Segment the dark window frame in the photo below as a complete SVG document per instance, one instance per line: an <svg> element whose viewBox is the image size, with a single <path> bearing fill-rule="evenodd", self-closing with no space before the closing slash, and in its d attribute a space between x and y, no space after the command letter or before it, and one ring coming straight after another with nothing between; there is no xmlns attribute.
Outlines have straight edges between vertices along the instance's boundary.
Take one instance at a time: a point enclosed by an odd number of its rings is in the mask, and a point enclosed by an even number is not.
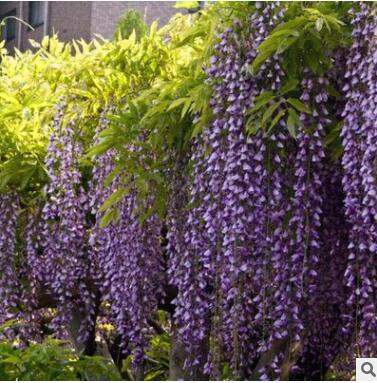
<svg viewBox="0 0 377 383"><path fill-rule="evenodd" d="M4 26L2 27L3 29L1 32L1 37L7 42L9 42L16 39L17 31L17 26L16 21L14 18L11 18L7 19ZM8 17L10 16L17 17L17 9L15 8L13 9L2 16L1 15L1 20L3 20ZM13 23L14 28L13 33L9 38L8 33L9 28L8 23Z"/></svg>
<svg viewBox="0 0 377 383"><path fill-rule="evenodd" d="M43 1L29 1L28 4L28 24L33 28L37 28L42 25L43 25L45 21L44 18L44 10L45 2ZM33 21L36 17L32 15L33 11L33 4L35 7L36 3L38 3L38 6L41 6L41 9L39 9L40 13L39 17L37 21ZM29 32L33 29L28 28Z"/></svg>

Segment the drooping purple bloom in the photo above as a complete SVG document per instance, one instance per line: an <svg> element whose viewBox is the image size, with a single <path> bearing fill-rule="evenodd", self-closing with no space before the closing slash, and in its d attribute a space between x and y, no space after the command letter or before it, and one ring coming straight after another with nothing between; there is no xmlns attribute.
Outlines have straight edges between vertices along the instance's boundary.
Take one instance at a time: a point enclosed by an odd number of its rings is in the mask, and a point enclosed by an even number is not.
<svg viewBox="0 0 377 383"><path fill-rule="evenodd" d="M19 287L15 268L16 242L16 228L17 220L20 210L20 206L19 199L16 193L10 192L0 195L0 280L0 298L2 303L0 310L0 324L3 324L9 320L16 318L18 302L19 298L18 293ZM7 335L11 336L13 332L9 331Z"/></svg>
<svg viewBox="0 0 377 383"><path fill-rule="evenodd" d="M370 357L376 354L377 339L376 335L377 327L375 297L375 293L377 285L376 270L374 264L376 245L375 205L376 200L375 161L375 140L377 128L376 119L376 81L377 75L376 42L376 31L377 21L376 16L372 15L368 4L362 3L359 12L354 14L353 25L353 43L348 55L347 63L346 80L343 90L347 101L343 112L344 122L342 133L344 152L342 163L344 169L343 186L345 193L345 212L350 229L348 251L348 265L345 275L345 282L349 290L347 322L344 327L344 332L348 337L353 332L357 332L357 347L355 351L361 355ZM356 328L355 317L358 319Z"/></svg>
<svg viewBox="0 0 377 383"><path fill-rule="evenodd" d="M90 242L90 249L92 268L98 287L103 295L102 299L108 301L111 305L111 319L121 337L121 347L123 352L132 352L134 367L145 362L145 353L148 347L148 336L153 333L150 323L157 308L158 302L163 296L163 270L162 247L160 242L161 230L161 220L154 214L150 215L142 222L141 214L153 204L153 197L145 205L141 206L135 188L129 184L121 184L119 176L115 177L110 181L108 186L104 186L105 181L111 174L114 168L115 151L109 151L94 160L93 179L91 185L91 208L95 218L95 224L91 231ZM119 220L104 227L100 227L104 213L100 208L111 194L122 187L131 189L115 206L119 212ZM103 113L100 119L97 134L107 127L108 123Z"/></svg>
<svg viewBox="0 0 377 383"><path fill-rule="evenodd" d="M89 286L90 274L87 246L87 230L86 215L88 208L88 203L86 193L82 185L80 172L78 168L78 161L82 153L80 142L75 131L75 121L70 122L64 128L61 123L64 116L64 104L58 111L45 162L50 178L50 183L45 187L46 201L42 211L42 224L41 241L39 245L43 249L42 262L42 279L48 290L58 302L58 312L52 324L58 334L62 335L66 333L72 320L74 311L79 309L84 319L80 325L79 333L82 340L86 339L92 326L94 310L94 295Z"/></svg>

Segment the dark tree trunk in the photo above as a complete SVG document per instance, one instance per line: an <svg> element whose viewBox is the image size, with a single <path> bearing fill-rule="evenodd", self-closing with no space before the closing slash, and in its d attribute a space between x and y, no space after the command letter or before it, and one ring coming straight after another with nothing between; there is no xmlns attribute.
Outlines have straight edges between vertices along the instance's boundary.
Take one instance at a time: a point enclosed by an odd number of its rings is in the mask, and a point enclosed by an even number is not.
<svg viewBox="0 0 377 383"><path fill-rule="evenodd" d="M89 334L88 339L84 342L80 342L78 334L82 321L86 318L86 313L82 313L82 312L79 308L75 309L72 315L73 316L72 321L69 328L69 333L71 341L75 348L76 352L86 354L84 355L93 356L96 352L96 340L95 342L96 334L96 320L98 315L100 303L100 296L99 292L96 292L95 304L95 308L92 320L93 326L88 330Z"/></svg>
<svg viewBox="0 0 377 383"><path fill-rule="evenodd" d="M144 381L145 368L145 364L144 363L137 367L137 368L135 372L135 380L140 381Z"/></svg>
<svg viewBox="0 0 377 383"><path fill-rule="evenodd" d="M185 349L182 343L178 339L177 332L174 325L172 326L171 341L171 349L169 361L169 380L173 381L184 380L188 380L184 370L184 364L186 356Z"/></svg>
<svg viewBox="0 0 377 383"><path fill-rule="evenodd" d="M274 342L271 349L261 356L256 366L252 375L251 380L260 380L260 375L259 370L264 367L271 365L273 360L276 355L282 352L284 353L284 358L280 364L281 373L279 379L287 381L290 380L290 371L294 364L295 365L300 354L302 347L302 342L293 342L289 339L282 339Z"/></svg>
<svg viewBox="0 0 377 383"><path fill-rule="evenodd" d="M204 366L207 360L209 349L209 338L207 337L204 339L199 353L196 357L199 359L200 363L196 366L189 369L185 369L184 366L185 361L188 355L187 354L184 345L180 341L178 337L177 330L174 324L172 324L171 337L171 351L169 361L169 380L173 381L182 380L195 381L199 381L208 380L209 378L204 372Z"/></svg>

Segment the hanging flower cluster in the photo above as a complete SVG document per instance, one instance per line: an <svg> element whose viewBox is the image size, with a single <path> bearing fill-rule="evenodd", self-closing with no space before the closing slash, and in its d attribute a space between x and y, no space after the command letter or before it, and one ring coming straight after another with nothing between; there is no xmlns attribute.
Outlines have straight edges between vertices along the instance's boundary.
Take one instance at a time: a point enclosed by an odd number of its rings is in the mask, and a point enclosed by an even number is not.
<svg viewBox="0 0 377 383"><path fill-rule="evenodd" d="M191 160L195 165L191 183L188 219L184 231L183 252L170 254L175 263L176 269L171 282L178 286L176 317L181 336L187 347L189 365L194 366L203 362L200 351L203 347L203 343L209 336L213 348L206 370L215 377L219 377L222 353L232 356L230 361L236 376L244 376L248 374L259 352L263 351L263 346L258 350L251 340L261 338L260 334L268 320L264 311L269 303L258 294L267 278L265 271L268 260L263 257L266 247L266 208L267 172L265 165L266 147L264 133L260 130L254 137L248 137L245 131L245 111L252 106L254 98L265 89L259 87L259 81L268 79L268 86L275 90L279 88L283 73L276 57L263 64L260 75L251 77L247 70L248 66L256 56L256 49L266 36L269 28L276 24L281 16L280 8L271 3L251 16L250 37L240 39L240 32L243 28L238 21L222 34L220 42L215 47L217 55L212 58L208 74L213 84L214 93L211 103L215 118L194 147ZM240 40L245 44L248 54L244 58L239 46Z"/></svg>
<svg viewBox="0 0 377 383"><path fill-rule="evenodd" d="M348 314L346 303L347 299L347 292L343 281L343 277L347 264L347 255L348 232L344 214L343 195L341 184L342 176L342 171L339 163L333 164L325 163L322 172L322 223L320 232L321 248L317 270L316 284L312 297L308 302L312 305L310 309L310 330L305 348L305 356L301 362L306 374L314 379L323 378L323 373L333 362L337 355L346 351L351 339L343 334L344 317Z"/></svg>
<svg viewBox="0 0 377 383"><path fill-rule="evenodd" d="M321 229L323 218L323 202L322 188L325 152L324 154L324 127L330 122L327 118L328 112L326 105L328 97L326 90L328 83L327 79L321 78L314 81L309 75L303 81L302 87L304 91L300 99L305 103L311 105L312 115L302 114L301 118L302 124L297 138L298 144L298 150L295 165L295 177L294 196L292 204L293 212L290 224L295 236L293 243L293 254L291 259L290 314L293 318L292 335L295 342L302 342L305 331L304 353L299 363L307 364L308 352L312 350L316 352L321 349L321 341L318 337L321 332L321 320L318 314L317 299L321 297L321 285L318 272L322 256L323 246L321 236Z"/></svg>
<svg viewBox="0 0 377 383"><path fill-rule="evenodd" d="M360 12L356 13L354 17L353 43L347 61L346 83L343 89L347 102L343 113L344 123L342 133L344 152L342 163L344 170L343 184L345 195L345 211L350 230L348 265L345 277L347 285L350 289L350 295L348 300L349 310L348 322L344 330L346 335L355 331L358 345L357 350L361 356L373 357L377 352L377 341L376 334L377 324L375 299L377 283L377 278L375 264L375 254L377 247L376 231L377 227L375 222L377 193L376 184L376 154L375 141L377 132L376 113L376 98L377 90L376 86L377 72L376 43L377 17L372 14L367 4L362 3ZM355 328L355 316L359 325Z"/></svg>
<svg viewBox="0 0 377 383"><path fill-rule="evenodd" d="M124 351L128 350L133 352L133 362L136 367L143 362L148 344L148 335L153 334L150 323L157 308L158 301L163 295L163 268L162 249L160 241L161 229L161 221L154 215L150 216L142 223L138 208L138 202L135 190L130 191L117 206L119 213L119 220L102 228L100 224L103 214L100 208L110 195L118 189L121 185L119 178L115 178L107 189L103 186L106 178L111 174L116 153L112 151L106 153L97 159L95 165L93 173L91 207L96 220L90 239L92 260L98 286L103 295L103 300L108 300L111 304L112 318L122 339L121 347ZM97 135L109 124L103 114L100 119Z"/></svg>
<svg viewBox="0 0 377 383"><path fill-rule="evenodd" d="M37 244L41 242L41 237L42 227L40 219L40 208L30 210L27 216L28 222L24 230L24 239L25 259L19 270L19 277L25 285L20 292L20 302L22 309L18 314L18 318L21 320L22 326L18 326L19 336L26 345L30 340L39 341L43 341L43 332L41 326L43 319L43 313L44 309L40 307L40 297L44 291L43 280L42 252Z"/></svg>
<svg viewBox="0 0 377 383"><path fill-rule="evenodd" d="M66 127L61 126L64 115L64 104L58 110L45 162L51 181L45 188L46 202L43 208L41 217L42 223L41 242L37 244L42 250L42 263L35 260L34 266L41 267L40 273L44 284L57 301L58 313L52 323L58 334L63 335L69 328L75 310L79 310L84 319L80 325L79 333L82 340L87 338L91 327L94 310L94 295L89 286L90 280L86 232L87 228L86 215L88 203L86 193L82 186L81 177L78 167L78 160L81 154L81 147L75 136L74 122L69 123Z"/></svg>
<svg viewBox="0 0 377 383"><path fill-rule="evenodd" d="M214 119L192 142L188 152L176 154L175 168L170 170L167 216L164 222L155 214L145 215L155 204L153 193L141 201L137 186L144 181L133 175L112 177L118 155L115 148L93 159L92 179L86 192L79 165L83 150L74 121L65 124L65 104L59 104L45 162L50 181L44 190L45 204L31 213L23 235L25 267L15 270L16 232L20 203L16 193L0 194L0 324L17 317L31 326L18 330L21 337L41 340L39 297L41 291L56 303L58 309L51 325L59 336L66 336L77 313L82 317L79 330L80 341L87 340L94 327L99 297L109 307L110 319L121 337L121 350L133 356L134 368L145 364L154 316L168 284L177 290L172 321L186 352L185 370L191 371L193 380L203 373L220 380L225 366L229 366L234 379L278 379L283 377L321 379L339 353L345 352L355 338L358 357L377 355L377 271L374 264L377 247L377 146L377 18L364 3L353 19L353 44L348 53L346 77L341 79L343 52L334 52L334 66L322 76L308 68L304 70L301 83L296 87L299 114L295 135L290 129L285 109L289 101L280 90L287 81L282 56L276 54L263 62L257 74L250 73L250 67L271 30L283 22L283 7L276 3L255 4L255 10L246 23L237 20L220 35L205 75L213 90L210 105ZM250 128L249 114L267 91L277 96L261 109L266 110L279 97L279 104L270 114L282 117L270 128L257 119L259 125ZM327 128L342 116L344 120L341 136L344 150L341 160L333 161L326 149ZM117 218L103 228L104 207L115 194L121 196L112 207ZM109 126L105 114L113 111L112 107L100 116L94 140L98 145L101 132ZM136 156L137 146L129 145L127 150L138 158L140 168L148 168L147 154ZM342 87L343 97L335 102L331 97L331 83ZM166 250L161 238L166 229Z"/></svg>
<svg viewBox="0 0 377 383"><path fill-rule="evenodd" d="M104 186L106 178L110 175L114 168L113 164L114 158L114 151L108 151L95 160L92 172L93 176L90 187L90 199L89 203L91 210L91 214L95 216L95 224L91 230L89 241L90 246L89 253L91 261L92 272L97 286L105 297L108 292L110 287L109 280L106 276L111 271L106 267L109 263L111 267L111 261L109 257L113 227L110 225L101 229L100 223L102 215L100 211L101 207L114 190L116 181L113 181L109 187ZM108 126L108 122L105 116L105 112L102 112L99 120L94 139L97 144L99 141L98 134Z"/></svg>
<svg viewBox="0 0 377 383"><path fill-rule="evenodd" d="M16 226L17 220L20 210L19 200L16 194L10 192L6 194L0 195L0 271L0 298L2 303L0 310L0 324L3 324L7 321L16 318L16 310L18 303L18 289L19 289L15 267L16 239Z"/></svg>
<svg viewBox="0 0 377 383"><path fill-rule="evenodd" d="M211 352L205 369L213 378L220 378L223 362L230 362L235 378L250 377L259 358L269 352L275 352L274 358L257 368L260 379L279 378L284 372L280 369L284 360L294 375L298 377L310 370L314 379L330 366L338 350L346 343L341 334L347 312L344 302L345 288L341 282L345 267L347 234L342 207L343 193L338 189L341 171L325 155L325 127L330 123L327 91L329 80L306 70L301 86L301 101L308 111L301 113L297 139L293 141L284 120L269 134L261 129L249 136L246 131L246 111L253 107L254 99L267 90L279 91L284 76L279 57L272 57L263 64L258 75L251 76L246 69L256 56L256 49L282 14L273 2L257 10L251 18L249 39L244 38L245 27L236 22L222 34L208 72L214 91L211 104L215 120L193 144L191 162L195 164L190 182L187 222L172 221L170 255L172 268L170 282L178 287L175 320L188 353L187 366L194 367L203 363L202 345L209 341ZM325 321L319 314L330 302ZM285 360L289 354L296 354L297 363ZM173 235L183 231L181 236Z"/></svg>

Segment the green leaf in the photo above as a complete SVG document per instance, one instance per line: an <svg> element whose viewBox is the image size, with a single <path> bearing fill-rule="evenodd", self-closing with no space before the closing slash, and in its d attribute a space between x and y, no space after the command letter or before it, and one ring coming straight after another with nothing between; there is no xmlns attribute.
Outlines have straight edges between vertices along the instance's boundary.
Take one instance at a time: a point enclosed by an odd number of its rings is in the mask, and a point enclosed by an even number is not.
<svg viewBox="0 0 377 383"><path fill-rule="evenodd" d="M279 93L281 95L283 95L292 91L296 89L299 82L299 80L297 79L289 79L287 83L283 85Z"/></svg>
<svg viewBox="0 0 377 383"><path fill-rule="evenodd" d="M342 122L340 122L335 125L335 126L331 128L330 132L326 135L325 139L325 143L326 145L330 145L331 144L337 140L339 140L339 134L342 128Z"/></svg>
<svg viewBox="0 0 377 383"><path fill-rule="evenodd" d="M202 133L204 127L201 123L197 123L194 125L194 129L192 131L191 138L193 138Z"/></svg>
<svg viewBox="0 0 377 383"><path fill-rule="evenodd" d="M287 102L299 111L304 113L311 114L311 110L304 104L299 100L295 98L289 98L288 97Z"/></svg>
<svg viewBox="0 0 377 383"><path fill-rule="evenodd" d="M250 67L250 70L253 75L257 74L261 65L263 64L263 62L267 60L270 56L274 54L277 49L278 44L274 45L276 44L272 45L267 49L265 49L259 53L257 57L254 60Z"/></svg>
<svg viewBox="0 0 377 383"><path fill-rule="evenodd" d="M287 128L291 136L295 139L297 138L297 128L299 124L299 118L295 110L291 108L289 108L288 111Z"/></svg>
<svg viewBox="0 0 377 383"><path fill-rule="evenodd" d="M321 31L323 26L324 20L323 18L318 18L316 21L315 25L318 32L320 32Z"/></svg>
<svg viewBox="0 0 377 383"><path fill-rule="evenodd" d="M160 380L155 378L157 378L164 375L165 373L164 369L163 368L159 368L154 371L152 371L148 372L146 376L145 375L145 380L148 381L153 381Z"/></svg>
<svg viewBox="0 0 377 383"><path fill-rule="evenodd" d="M21 361L19 357L15 355L2 359L1 358L1 363L9 363L14 364L12 363L17 364L21 362L19 361Z"/></svg>
<svg viewBox="0 0 377 383"><path fill-rule="evenodd" d="M111 147L111 143L107 142L100 142L100 143L90 148L84 156L84 158L91 158L97 156L98 156L104 153ZM105 131L101 132L104 133L104 132Z"/></svg>
<svg viewBox="0 0 377 383"><path fill-rule="evenodd" d="M115 208L114 209L108 210L104 216L102 218L100 222L100 227L103 228L110 224L112 222L116 223L119 219L120 218L120 214L119 209Z"/></svg>
<svg viewBox="0 0 377 383"><path fill-rule="evenodd" d="M261 126L259 122L260 121L257 121L254 115L253 115L249 117L246 123L246 129L248 133L252 135L257 133Z"/></svg>
<svg viewBox="0 0 377 383"><path fill-rule="evenodd" d="M286 112L286 110L281 110L274 118L271 123L267 132L268 133L270 133L275 126L281 119L285 114Z"/></svg>
<svg viewBox="0 0 377 383"><path fill-rule="evenodd" d="M222 375L222 380L229 380L231 377L231 369L229 363L225 363L223 368Z"/></svg>
<svg viewBox="0 0 377 383"><path fill-rule="evenodd" d="M188 97L183 97L185 98L180 98L173 101L167 109L167 111L171 111L171 110L176 108L187 102L189 99Z"/></svg>
<svg viewBox="0 0 377 383"><path fill-rule="evenodd" d="M254 106L248 111L247 110L247 114L251 114L256 112L257 111L263 106L265 105L275 97L275 96L274 92L270 91L265 91L255 98Z"/></svg>
<svg viewBox="0 0 377 383"><path fill-rule="evenodd" d="M306 17L301 15L302 16L299 16L294 19L288 21L283 24L276 27L274 31L271 32L271 35L275 35L280 31L288 30L293 31L297 31L307 23L307 19Z"/></svg>
<svg viewBox="0 0 377 383"><path fill-rule="evenodd" d="M329 84L329 85L326 86L326 90L331 96L336 97L341 97L341 94L337 91L336 90L333 86Z"/></svg>
<svg viewBox="0 0 377 383"><path fill-rule="evenodd" d="M279 101L280 102L275 102L267 108L267 109L264 113L261 121L262 125L265 125L267 121L268 121L279 106L280 106L281 102Z"/></svg>
<svg viewBox="0 0 377 383"><path fill-rule="evenodd" d="M129 192L129 189L127 188L122 188L117 190L110 195L99 209L100 212L102 212L106 210L115 204L121 201L125 195Z"/></svg>
<svg viewBox="0 0 377 383"><path fill-rule="evenodd" d="M287 48L294 44L300 36L300 32L294 29L289 27L288 22L279 29L277 27L270 35L258 48L259 54L254 60L250 67L251 73L255 75L258 71L262 63L275 53L275 52L280 53L284 52Z"/></svg>
<svg viewBox="0 0 377 383"><path fill-rule="evenodd" d="M16 319L12 319L10 320L9 320L4 323L0 326L0 332L1 332L9 328L10 328L17 323L17 320Z"/></svg>
<svg viewBox="0 0 377 383"><path fill-rule="evenodd" d="M334 29L339 32L341 31L341 26L342 26L346 25L341 21L330 15L325 15L324 18L325 18L325 22L329 25Z"/></svg>
<svg viewBox="0 0 377 383"><path fill-rule="evenodd" d="M183 9L194 9L199 7L199 5L198 1L179 1L174 4L174 8Z"/></svg>
<svg viewBox="0 0 377 383"><path fill-rule="evenodd" d="M189 98L187 98L185 103L182 109L181 115L181 119L183 119L192 104L192 100Z"/></svg>
<svg viewBox="0 0 377 383"><path fill-rule="evenodd" d="M280 55L281 54L297 41L298 37L299 36L293 35L292 36L288 36L280 41L280 42L276 51L276 54Z"/></svg>

